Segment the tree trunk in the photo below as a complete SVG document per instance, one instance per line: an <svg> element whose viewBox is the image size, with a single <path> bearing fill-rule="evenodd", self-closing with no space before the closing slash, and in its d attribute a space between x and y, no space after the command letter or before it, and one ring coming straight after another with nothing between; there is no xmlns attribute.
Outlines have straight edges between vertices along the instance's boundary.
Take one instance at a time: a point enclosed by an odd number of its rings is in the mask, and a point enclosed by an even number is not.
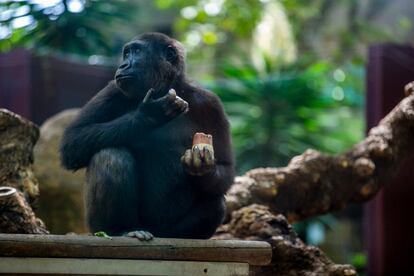
<svg viewBox="0 0 414 276"><path fill-rule="evenodd" d="M5 233L24 233L43 234L48 233L42 221L35 216L32 209L34 207L39 194L38 183L32 171L33 155L33 148L39 136L39 132L38 127L31 122L5 109L0 109L0 211L0 216L1 220L0 225L0 232Z"/></svg>

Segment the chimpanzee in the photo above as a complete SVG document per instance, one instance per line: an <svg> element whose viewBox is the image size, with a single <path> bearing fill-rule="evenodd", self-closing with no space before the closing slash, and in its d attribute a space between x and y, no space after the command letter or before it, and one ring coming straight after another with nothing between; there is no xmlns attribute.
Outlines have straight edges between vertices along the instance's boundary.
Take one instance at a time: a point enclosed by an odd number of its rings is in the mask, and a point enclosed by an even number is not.
<svg viewBox="0 0 414 276"><path fill-rule="evenodd" d="M188 81L185 74L185 54L183 46L177 41L163 34L157 33L143 33L123 47L123 60L115 74L115 80L111 82L85 105L78 116L65 130L60 146L62 165L71 171L87 167L85 195L87 223L91 231L103 231L113 235L127 235L143 240L152 239L153 235L160 237L189 238L210 238L222 221L225 214L224 195L233 181L234 173L234 164L228 123L221 103L216 95ZM212 134L214 151L208 148L192 147L192 137L197 132Z"/></svg>

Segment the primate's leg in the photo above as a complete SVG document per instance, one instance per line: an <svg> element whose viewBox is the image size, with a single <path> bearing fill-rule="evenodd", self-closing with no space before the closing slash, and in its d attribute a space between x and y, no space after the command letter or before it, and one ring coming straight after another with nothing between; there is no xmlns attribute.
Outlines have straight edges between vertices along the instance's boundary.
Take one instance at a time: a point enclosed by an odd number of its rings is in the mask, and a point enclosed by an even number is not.
<svg viewBox="0 0 414 276"><path fill-rule="evenodd" d="M86 212L86 219L91 232L104 231L110 234L119 234L139 228L138 213L138 195L137 191L138 179L135 159L127 149L118 148L108 148L100 151L93 156L87 169L86 180L87 180L85 192Z"/></svg>
<svg viewBox="0 0 414 276"><path fill-rule="evenodd" d="M199 201L181 220L175 224L170 226L170 229L164 229L165 233L160 234L163 237L183 238L204 239L208 239L214 234L217 228L223 221L225 213L225 206L224 197L220 196L213 199L204 199L203 201Z"/></svg>

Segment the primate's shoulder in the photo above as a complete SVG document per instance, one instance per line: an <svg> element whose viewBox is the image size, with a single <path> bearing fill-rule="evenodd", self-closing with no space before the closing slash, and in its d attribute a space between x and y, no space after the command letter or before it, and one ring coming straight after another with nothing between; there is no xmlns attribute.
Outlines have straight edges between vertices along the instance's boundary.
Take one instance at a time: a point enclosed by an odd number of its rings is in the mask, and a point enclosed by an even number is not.
<svg viewBox="0 0 414 276"><path fill-rule="evenodd" d="M222 112L223 110L223 106L219 97L213 92L199 85L194 83L189 83L187 89L189 96L190 100L190 104L191 104L198 108L207 108L211 110L216 110Z"/></svg>

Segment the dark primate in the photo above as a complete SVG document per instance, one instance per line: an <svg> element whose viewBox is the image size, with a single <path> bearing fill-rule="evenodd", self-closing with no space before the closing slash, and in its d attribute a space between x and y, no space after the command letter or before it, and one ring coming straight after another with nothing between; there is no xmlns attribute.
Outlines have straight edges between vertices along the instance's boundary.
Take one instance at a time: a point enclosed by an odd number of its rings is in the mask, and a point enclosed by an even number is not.
<svg viewBox="0 0 414 276"><path fill-rule="evenodd" d="M210 238L222 221L225 212L224 195L233 181L234 174L229 127L220 100L214 94L188 82L184 72L185 66L183 46L177 41L159 33L145 33L125 45L123 51L123 60L115 75L115 80L111 82L85 105L76 119L65 131L61 145L62 164L68 169L74 170L87 167L86 201L87 221L91 231L104 231L113 235L129 234L140 239L151 239L153 234L159 237L194 238ZM212 134L214 141L214 152L195 147L191 149L193 135L197 132Z"/></svg>

